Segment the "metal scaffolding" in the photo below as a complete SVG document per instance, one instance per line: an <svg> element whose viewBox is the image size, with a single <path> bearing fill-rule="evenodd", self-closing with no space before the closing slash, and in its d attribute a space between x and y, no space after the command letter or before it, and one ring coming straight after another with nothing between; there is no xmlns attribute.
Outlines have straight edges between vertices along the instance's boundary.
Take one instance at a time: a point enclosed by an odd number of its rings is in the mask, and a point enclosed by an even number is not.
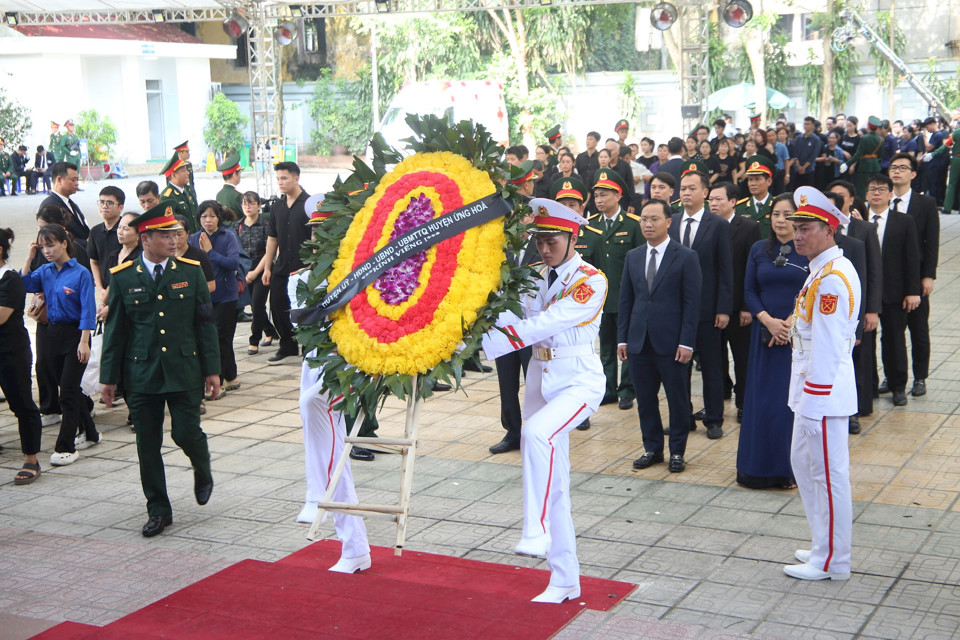
<svg viewBox="0 0 960 640"><path fill-rule="evenodd" d="M694 2L680 6L680 17L677 25L680 29L680 51L681 59L678 67L681 89L681 103L684 107L684 130L688 131L700 121L705 101L709 92L709 42L710 14L711 4ZM689 115L688 109L694 105L698 108L695 116Z"/></svg>
<svg viewBox="0 0 960 640"><path fill-rule="evenodd" d="M282 161L283 147L283 113L281 69L277 59L278 49L272 33L276 18L268 17L266 5L260 4L249 8L247 15L251 17L247 38L248 71L251 101L252 141L251 148L251 162L255 170L258 192L267 199L275 194L273 151L279 154Z"/></svg>

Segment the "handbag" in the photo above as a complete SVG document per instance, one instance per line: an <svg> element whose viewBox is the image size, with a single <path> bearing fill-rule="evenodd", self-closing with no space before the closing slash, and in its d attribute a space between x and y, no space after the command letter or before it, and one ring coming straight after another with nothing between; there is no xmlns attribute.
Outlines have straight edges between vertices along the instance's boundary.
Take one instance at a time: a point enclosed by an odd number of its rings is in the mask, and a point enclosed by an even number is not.
<svg viewBox="0 0 960 640"><path fill-rule="evenodd" d="M773 335L766 326L761 323L759 328L761 344L764 346L769 346L771 341L773 340Z"/></svg>
<svg viewBox="0 0 960 640"><path fill-rule="evenodd" d="M27 316L40 324L48 324L47 310L46 308L45 299L42 293L35 293L32 297L30 302L25 311Z"/></svg>
<svg viewBox="0 0 960 640"><path fill-rule="evenodd" d="M102 330L102 323L98 323L96 330L90 341L90 356L81 379L81 388L84 394L90 397L100 393L103 387L99 380L99 365L101 357L103 337Z"/></svg>

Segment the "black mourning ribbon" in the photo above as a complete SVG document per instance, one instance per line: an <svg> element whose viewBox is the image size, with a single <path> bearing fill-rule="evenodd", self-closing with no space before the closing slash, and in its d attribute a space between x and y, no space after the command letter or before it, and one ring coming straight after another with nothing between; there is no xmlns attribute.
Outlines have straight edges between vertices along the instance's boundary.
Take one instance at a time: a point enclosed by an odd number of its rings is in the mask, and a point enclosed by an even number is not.
<svg viewBox="0 0 960 640"><path fill-rule="evenodd" d="M308 324L320 322L323 318L346 304L357 294L371 284L387 270L416 254L472 228L506 215L512 210L512 206L498 194L494 193L431 220L418 226L392 241L368 258L332 289L328 293L320 303L304 309L291 310L291 320L298 324Z"/></svg>

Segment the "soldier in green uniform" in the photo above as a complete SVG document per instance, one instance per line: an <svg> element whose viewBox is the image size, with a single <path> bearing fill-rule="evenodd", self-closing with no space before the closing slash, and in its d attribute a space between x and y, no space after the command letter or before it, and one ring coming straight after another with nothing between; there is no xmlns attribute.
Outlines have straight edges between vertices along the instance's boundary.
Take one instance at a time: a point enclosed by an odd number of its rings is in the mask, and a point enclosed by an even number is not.
<svg viewBox="0 0 960 640"><path fill-rule="evenodd" d="M775 166L767 157L756 155L747 159L745 175L748 187L751 195L738 201L735 208L735 214L746 216L759 223L763 239L769 237L771 230L772 197L769 192L775 170Z"/></svg>
<svg viewBox="0 0 960 640"><path fill-rule="evenodd" d="M615 125L615 133L617 134L619 141L619 146L626 146L626 140L629 134L630 129L629 122L625 119L619 119Z"/></svg>
<svg viewBox="0 0 960 640"><path fill-rule="evenodd" d="M547 160L549 167L556 167L558 162L558 154L562 144L562 137L560 125L556 125L545 133L551 149Z"/></svg>
<svg viewBox="0 0 960 640"><path fill-rule="evenodd" d="M198 505L206 504L214 488L206 436L200 427L200 404L204 390L215 398L219 391L220 362L217 335L210 293L199 262L181 257L176 258L177 232L182 228L174 218L175 203L167 199L129 222L141 237L142 255L132 262L125 262L112 269L100 373L104 399L108 406L112 406L117 383L123 379L125 399L135 426L142 487L147 500L148 520L142 530L144 537L156 536L172 523L172 509L167 493L161 451L165 406L170 410L172 439L189 458L194 470L194 491Z"/></svg>
<svg viewBox="0 0 960 640"><path fill-rule="evenodd" d="M943 214L948 215L960 209L960 161L960 126L958 126L942 144L932 152L927 154L923 158L923 162L929 162L936 156L950 151L949 177L944 200Z"/></svg>
<svg viewBox="0 0 960 640"><path fill-rule="evenodd" d="M881 172L880 159L883 148L883 139L877 132L882 123L880 119L875 116L870 116L868 120L868 133L862 136L854 154L845 164L841 164L840 173L846 173L848 166L854 167L854 182L858 197L861 201L865 200L867 180L870 176Z"/></svg>
<svg viewBox="0 0 960 640"><path fill-rule="evenodd" d="M167 185L161 194L161 199L168 199L176 201L176 213L183 215L188 222L189 233L194 233L200 229L197 216L198 204L195 197L189 189L189 174L187 168L177 154L174 154L162 169L161 174L167 178Z"/></svg>
<svg viewBox="0 0 960 640"><path fill-rule="evenodd" d="M242 170L239 153L234 153L229 156L217 167L217 171L221 173L225 184L217 194L215 199L226 209L232 210L234 220L240 220L244 215L242 208L242 196L237 187L240 183Z"/></svg>
<svg viewBox="0 0 960 640"><path fill-rule="evenodd" d="M189 177L187 188L191 194L194 202L199 203L198 197L195 187L194 171L190 159L190 152L188 144L188 140L176 146L175 149L176 156L182 161L187 169Z"/></svg>
<svg viewBox="0 0 960 640"><path fill-rule="evenodd" d="M68 119L65 123L68 132L60 135L60 140L61 152L63 156L63 161L73 164L80 168L81 164L81 158L79 138L75 134L74 129L75 129L73 121Z"/></svg>
<svg viewBox="0 0 960 640"><path fill-rule="evenodd" d="M59 155L60 143L60 139L61 135L59 131L60 124L50 120L50 134L48 150L54 154L55 162L60 162L64 159Z"/></svg>
<svg viewBox="0 0 960 640"><path fill-rule="evenodd" d="M600 355L606 379L606 386L603 404L617 402L620 409L626 410L632 408L635 394L626 363L621 363L617 357L617 321L621 280L627 252L645 242L639 223L639 216L625 212L620 206L619 201L627 187L621 176L614 170L601 168L595 174L593 182L593 197L599 212L588 219L590 227L600 232L601 248L595 255L595 260L592 264L603 272L608 281L608 289L599 331ZM620 379L618 384L618 364L620 371Z"/></svg>
<svg viewBox="0 0 960 640"><path fill-rule="evenodd" d="M588 192L583 182L576 177L572 176L567 178L562 177L555 180L551 186L550 197L558 202L582 215L584 204L588 196ZM576 241L575 247L583 259L590 264L594 264L599 260L602 249L601 237L603 232L598 229L585 225L580 227L579 235Z"/></svg>

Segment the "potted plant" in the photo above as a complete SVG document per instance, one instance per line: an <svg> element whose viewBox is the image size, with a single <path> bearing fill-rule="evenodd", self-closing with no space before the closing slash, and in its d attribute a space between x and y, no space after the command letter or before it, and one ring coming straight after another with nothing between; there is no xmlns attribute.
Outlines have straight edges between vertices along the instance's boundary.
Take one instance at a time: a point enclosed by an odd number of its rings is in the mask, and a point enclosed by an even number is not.
<svg viewBox="0 0 960 640"><path fill-rule="evenodd" d="M117 140L117 128L106 115L101 116L96 110L91 109L80 112L75 120L75 130L78 137L87 140L88 153L87 168L87 177L96 180L103 176L103 164L111 160L112 148Z"/></svg>

